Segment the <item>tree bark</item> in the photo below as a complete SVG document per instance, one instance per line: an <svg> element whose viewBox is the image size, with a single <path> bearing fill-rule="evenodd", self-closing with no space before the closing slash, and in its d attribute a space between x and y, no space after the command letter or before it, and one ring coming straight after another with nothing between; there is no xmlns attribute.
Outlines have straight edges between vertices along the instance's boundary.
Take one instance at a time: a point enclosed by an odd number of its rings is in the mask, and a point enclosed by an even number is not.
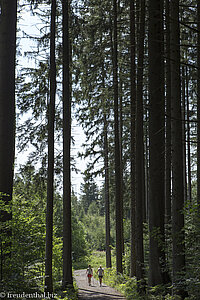
<svg viewBox="0 0 200 300"><path fill-rule="evenodd" d="M185 86L185 69L183 65L182 70L182 104L181 102L182 110L182 135L183 157L183 175L184 193L184 202L188 201L187 200L187 178L186 161L186 132L185 125L186 119L185 100L186 96L185 91L186 91Z"/></svg>
<svg viewBox="0 0 200 300"><path fill-rule="evenodd" d="M197 199L198 209L200 213L200 3L198 0L197 5L197 22L198 36L198 40L197 45L198 43L197 52L197 68L198 66L197 73Z"/></svg>
<svg viewBox="0 0 200 300"><path fill-rule="evenodd" d="M67 286L73 285L72 270L72 248L71 225L71 180L70 159L71 137L71 109L70 74L70 51L69 28L69 0L62 0L63 20L63 286L64 290Z"/></svg>
<svg viewBox="0 0 200 300"><path fill-rule="evenodd" d="M190 204L192 200L192 187L191 180L192 182L191 169L191 158L190 141L190 116L189 99L189 81L188 72L188 68L186 67L185 75L186 87L186 102L187 124L186 122L187 130L187 172L188 170L187 175L188 173L187 180L188 183L187 188L187 200L188 200Z"/></svg>
<svg viewBox="0 0 200 300"><path fill-rule="evenodd" d="M15 65L16 43L16 17L17 13L16 4L16 0L9 1L5 0L0 0L0 7L1 11L0 16L0 48L0 143L1 147L0 152L0 193L3 193L3 199L8 203L12 199L14 160L15 138ZM4 213L3 219L7 220L11 218L10 214Z"/></svg>
<svg viewBox="0 0 200 300"><path fill-rule="evenodd" d="M149 137L148 139L149 133L148 127L147 125L149 120L149 116L147 107L145 107L144 112L145 119L144 124L146 125L144 128L144 154L145 152L144 161L145 181L145 196L146 214L146 219L149 220L149 164Z"/></svg>
<svg viewBox="0 0 200 300"><path fill-rule="evenodd" d="M15 66L16 44L16 31L17 9L17 0L0 0L0 201L1 199L6 206L11 206L13 186L14 159L15 147ZM1 281L4 275L5 257L10 255L11 250L10 247L11 246L10 241L1 241ZM5 222L12 219L12 213L3 209L0 212L1 216L0 221ZM5 226L9 229L5 229L8 237L11 237L11 229L7 226Z"/></svg>
<svg viewBox="0 0 200 300"><path fill-rule="evenodd" d="M122 81L119 75L119 87L120 85L119 92L120 93L119 100L119 138L120 156L120 162L121 169L120 167L121 179L121 197L120 201L121 205L121 211L122 227L121 231L122 237L121 236L122 244L122 254L124 254L124 246L123 227L123 223L124 213L123 209L124 203L123 204L124 186L123 174L124 170L123 155L123 102L122 85ZM119 0L118 3L118 7L120 3L120 1ZM120 74L120 69L119 72Z"/></svg>
<svg viewBox="0 0 200 300"><path fill-rule="evenodd" d="M144 47L145 25L145 0L140 0L140 19L139 36L138 43L139 41L138 54L138 59L137 82L137 91L136 119L136 255L137 259L136 270L136 275L137 279L144 282L144 257L143 234L143 228L145 195L145 188L144 155L144 141L143 118L143 73L144 51Z"/></svg>
<svg viewBox="0 0 200 300"><path fill-rule="evenodd" d="M55 22L56 18L56 0L52 0L51 5L51 26L50 24L51 29L50 44L50 101L48 105L48 168L47 191L47 199L46 222L46 245L45 268L45 291L49 292L53 292L52 266L52 258L53 236L53 208L54 186L54 130L55 108L56 82L56 71L55 48L55 34L56 26Z"/></svg>
<svg viewBox="0 0 200 300"><path fill-rule="evenodd" d="M149 4L149 97L150 101L149 106L150 106L149 119L149 140L150 144L149 171L149 219L150 241L149 264L149 285L154 286L160 284L166 283L167 279L164 247L165 243L164 236L164 210L165 206L164 203L165 199L164 190L165 186L164 182L165 158L164 118L164 112L165 106L163 94L164 83L163 80L163 30L163 12L162 1L158 0L152 0Z"/></svg>
<svg viewBox="0 0 200 300"><path fill-rule="evenodd" d="M135 152L136 148L135 147L135 129L136 107L136 61L135 63L136 55L136 42L135 21L135 0L130 0L130 36L131 68L131 249L130 272L130 277L136 276L136 219L136 196L135 163L136 163L135 156Z"/></svg>
<svg viewBox="0 0 200 300"><path fill-rule="evenodd" d="M111 268L112 264L111 263L111 254L110 235L110 208L109 189L109 173L108 154L108 146L107 127L107 121L106 114L104 111L104 156L105 176L105 213L106 233L106 266L107 268Z"/></svg>
<svg viewBox="0 0 200 300"><path fill-rule="evenodd" d="M171 106L172 128L172 235L173 253L172 251L173 259L173 282L175 289L175 293L179 293L183 298L185 294L183 278L185 270L185 255L184 234L183 230L184 226L184 214L183 216L184 199L183 166L182 135L182 126L181 103L181 92L180 69L180 39L179 16L179 0L172 0L170 6L171 32ZM181 275L182 278L181 285L179 285Z"/></svg>
<svg viewBox="0 0 200 300"><path fill-rule="evenodd" d="M168 225L171 221L171 72L170 51L170 23L169 12L170 14L169 5L169 0L166 0L166 58L167 56L166 63L166 126L166 130L165 157L165 217L166 215L165 221Z"/></svg>
<svg viewBox="0 0 200 300"><path fill-rule="evenodd" d="M122 264L122 259L123 243L122 239L123 231L123 227L121 198L122 194L121 179L121 157L120 153L119 132L119 121L118 88L118 58L117 51L118 53L117 46L117 1L113 0L113 6L114 28L113 26L114 31L113 52L113 76L114 98L114 121L115 143L115 188L116 210L116 268L118 273L123 273Z"/></svg>
<svg viewBox="0 0 200 300"><path fill-rule="evenodd" d="M110 200L109 173L109 169L108 148L108 126L107 115L106 100L103 99L104 95L102 95L103 116L104 132L103 130L104 140L104 159L105 179L104 187L105 191L105 219L106 239L106 265L107 269L112 267L111 256L110 234ZM104 63L102 63L102 80L103 92L105 88L105 72Z"/></svg>

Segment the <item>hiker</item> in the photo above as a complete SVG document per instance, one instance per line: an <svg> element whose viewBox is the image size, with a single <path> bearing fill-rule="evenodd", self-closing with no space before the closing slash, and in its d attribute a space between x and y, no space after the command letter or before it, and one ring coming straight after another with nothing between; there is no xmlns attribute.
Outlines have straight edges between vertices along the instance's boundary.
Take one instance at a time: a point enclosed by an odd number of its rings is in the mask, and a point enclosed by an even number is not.
<svg viewBox="0 0 200 300"><path fill-rule="evenodd" d="M99 279L100 287L102 286L102 279L104 274L104 270L100 264L100 267L99 267L97 272L98 274Z"/></svg>
<svg viewBox="0 0 200 300"><path fill-rule="evenodd" d="M91 285L91 279L93 275L93 271L90 264L89 266L88 264L88 267L86 271L86 272L88 279L88 283L90 287Z"/></svg>

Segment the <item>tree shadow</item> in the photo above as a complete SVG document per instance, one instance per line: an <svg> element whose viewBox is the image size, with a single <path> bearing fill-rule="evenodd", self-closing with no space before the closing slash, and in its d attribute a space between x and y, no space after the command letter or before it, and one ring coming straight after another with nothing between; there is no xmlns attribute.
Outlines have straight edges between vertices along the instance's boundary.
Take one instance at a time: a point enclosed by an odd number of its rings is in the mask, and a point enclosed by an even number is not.
<svg viewBox="0 0 200 300"><path fill-rule="evenodd" d="M104 291L97 291L81 288L79 288L80 295L79 299L97 299L101 300L105 299L110 300L119 300L126 299L123 296L119 295L115 295L111 293ZM109 287L104 286L106 287L102 287L102 289L107 288ZM85 294L82 293L86 292L85 293ZM93 287L95 287L94 285Z"/></svg>

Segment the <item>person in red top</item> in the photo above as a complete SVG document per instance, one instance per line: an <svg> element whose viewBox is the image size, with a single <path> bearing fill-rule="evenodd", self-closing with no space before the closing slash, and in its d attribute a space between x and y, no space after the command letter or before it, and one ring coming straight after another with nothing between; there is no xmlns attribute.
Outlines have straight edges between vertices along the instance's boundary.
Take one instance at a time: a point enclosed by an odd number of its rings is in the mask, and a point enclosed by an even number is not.
<svg viewBox="0 0 200 300"><path fill-rule="evenodd" d="M91 279L93 275L93 271L90 264L89 266L88 264L88 267L86 271L86 272L88 279L88 283L90 287L91 285Z"/></svg>

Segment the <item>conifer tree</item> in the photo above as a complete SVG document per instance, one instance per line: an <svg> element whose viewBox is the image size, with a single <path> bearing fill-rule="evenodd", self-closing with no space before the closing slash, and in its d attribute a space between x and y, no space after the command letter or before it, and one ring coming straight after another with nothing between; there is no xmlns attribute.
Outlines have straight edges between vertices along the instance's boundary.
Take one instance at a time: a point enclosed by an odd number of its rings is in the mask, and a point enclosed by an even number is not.
<svg viewBox="0 0 200 300"><path fill-rule="evenodd" d="M136 273L137 279L144 282L144 256L143 235L144 205L145 189L144 166L144 141L143 118L143 112L144 114L143 106L143 80L144 48L145 26L145 0L140 0L140 19L138 45L138 57L137 80L137 92L136 96L137 101L136 116L136 232L137 236L136 241L136 259L137 257Z"/></svg>
<svg viewBox="0 0 200 300"><path fill-rule="evenodd" d="M130 3L130 42L131 64L131 76L130 74L131 80L131 154L130 152L131 158L131 205L130 203L131 211L131 252L130 273L130 277L136 276L136 181L135 174L136 176L135 167L136 160L135 157L135 130L136 108L136 53L136 39L135 16L135 1L131 0Z"/></svg>
<svg viewBox="0 0 200 300"><path fill-rule="evenodd" d="M184 232L183 230L184 226L184 214L183 216L184 199L183 166L182 136L182 130L181 99L181 93L180 70L180 38L179 15L179 0L173 0L170 4L171 33L171 83L171 97L172 139L172 231L173 253L173 281L177 294L180 294L183 298L185 295L184 281L180 285L180 279L185 274L185 255Z"/></svg>
<svg viewBox="0 0 200 300"><path fill-rule="evenodd" d="M121 158L120 154L119 133L119 107L118 100L119 102L118 93L118 57L117 52L118 54L117 43L117 1L113 0L113 37L113 78L114 100L114 122L115 144L115 190L116 220L116 268L118 273L123 273L122 266L122 257L123 243L122 238L123 234L122 215L123 215L121 201L122 194L121 177Z"/></svg>
<svg viewBox="0 0 200 300"><path fill-rule="evenodd" d="M165 50L166 54L166 122L165 120L166 124L165 123L166 129L165 154L165 206L166 224L169 224L171 217L171 72L170 51L170 21L169 12L170 14L169 5L169 0L166 0L165 6L166 12L166 46Z"/></svg>
<svg viewBox="0 0 200 300"><path fill-rule="evenodd" d="M1 23L0 30L0 73L1 71L0 80L0 109L1 113L0 120L0 143L1 147L0 154L0 193L2 193L1 197L10 201L12 197L13 179L14 150L15 146L15 64L16 42L16 21L17 15L16 0L10 1L0 1L0 19ZM5 215L5 219L10 217Z"/></svg>
<svg viewBox="0 0 200 300"><path fill-rule="evenodd" d="M198 119L197 126L197 201L199 209L200 212L200 121L199 123L200 117L200 47L198 47L197 50L197 73L197 121ZM200 3L198 0L197 5L197 20L198 38L198 45L200 45Z"/></svg>
<svg viewBox="0 0 200 300"><path fill-rule="evenodd" d="M2 0L0 3L0 199L7 207L11 208L11 204L13 188L14 157L15 149L15 65L16 43L16 31L17 9L17 0L6 1L8 0ZM3 280L5 264L9 264L5 263L6 255L10 254L10 242L3 241L1 236L1 280ZM1 210L0 222L6 222L12 219L11 209L4 209L4 206ZM5 229L8 237L12 235L7 223ZM6 250L4 246L8 247Z"/></svg>
<svg viewBox="0 0 200 300"><path fill-rule="evenodd" d="M186 136L187 152L187 183L188 181L187 188L187 199L191 204L192 198L192 186L191 163L191 135L190 116L190 110L189 87L189 80L188 73L189 71L187 67L185 69L186 95L186 120L187 118L186 126L187 138Z"/></svg>
<svg viewBox="0 0 200 300"><path fill-rule="evenodd" d="M108 141L108 128L107 113L106 104L104 100L103 101L103 108L104 128L104 161L105 175L104 173L105 181L104 185L105 195L105 217L106 237L106 266L107 268L111 268L112 264L111 259L111 249L110 240L111 242L110 235L110 198L109 191L110 193L109 174L110 176L109 167L109 161L108 146L109 148ZM104 68L102 68L103 82L103 88L105 88L104 72Z"/></svg>
<svg viewBox="0 0 200 300"><path fill-rule="evenodd" d="M54 130L55 108L56 81L56 73L55 50L55 43L56 25L55 21L56 17L56 0L52 0L51 5L51 19L50 53L50 99L48 105L48 160L47 197L46 225L46 245L45 268L45 291L49 292L53 292L52 266L53 230L53 208L54 186Z"/></svg>
<svg viewBox="0 0 200 300"><path fill-rule="evenodd" d="M149 282L150 286L166 283L165 257L164 246L164 185L164 151L165 147L164 138L164 108L165 106L163 94L163 86L164 86L162 69L163 65L162 58L163 60L163 48L162 44L163 38L163 30L162 26L163 22L163 10L162 1L158 0L154 0L149 3L149 140L150 146L149 169L149 228L150 240L149 263L150 268L149 271Z"/></svg>
<svg viewBox="0 0 200 300"><path fill-rule="evenodd" d="M63 289L70 285L72 285L73 281L72 274L72 253L71 218L71 177L70 164L70 160L71 130L71 109L70 76L70 50L69 27L69 0L62 0L62 15L63 21L62 25L63 35L63 45L62 43L63 51L62 55L63 61L63 120Z"/></svg>

